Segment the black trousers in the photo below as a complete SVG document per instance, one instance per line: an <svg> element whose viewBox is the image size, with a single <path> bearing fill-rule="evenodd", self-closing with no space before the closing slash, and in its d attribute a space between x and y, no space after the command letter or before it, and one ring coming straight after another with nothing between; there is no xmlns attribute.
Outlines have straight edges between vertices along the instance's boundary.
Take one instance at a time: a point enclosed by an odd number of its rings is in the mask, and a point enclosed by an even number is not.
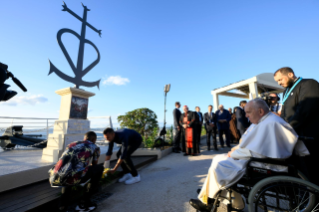
<svg viewBox="0 0 319 212"><path fill-rule="evenodd" d="M104 168L102 165L92 165L94 166L89 166L89 168L85 175L81 180L82 181L78 184L84 183L91 179L89 183L86 184L86 188L83 196L82 199L83 202L89 202L92 195L98 188L100 179L101 179ZM72 192L72 186L67 186L62 188L60 199L60 206L62 206L67 207L70 200L70 196Z"/></svg>
<svg viewBox="0 0 319 212"><path fill-rule="evenodd" d="M196 132L195 133L195 140L196 140L198 144L200 144L202 127L200 124L196 124L195 127Z"/></svg>
<svg viewBox="0 0 319 212"><path fill-rule="evenodd" d="M180 144L181 136L181 131L182 131L181 127L179 131L176 126L175 130L174 143L174 150L176 151L180 151L181 149Z"/></svg>
<svg viewBox="0 0 319 212"><path fill-rule="evenodd" d="M131 156L134 151L136 151L137 148L139 148L142 142L143 141L136 141L129 145L128 144L126 155L126 157L121 164L122 169L124 174L131 173L132 176L135 177L138 175L137 171L131 159ZM117 158L121 158L120 157L122 153L122 151L123 145L117 153Z"/></svg>
<svg viewBox="0 0 319 212"><path fill-rule="evenodd" d="M213 144L215 149L217 149L217 145L216 134L216 129L209 129L211 130L206 129L206 140L208 148L208 150L210 150L211 144L210 139L212 135L213 138Z"/></svg>
<svg viewBox="0 0 319 212"><path fill-rule="evenodd" d="M220 129L219 131L218 129L220 143L223 148L224 144L223 134L225 134L226 140L226 145L229 146L230 146L230 134L229 129Z"/></svg>
<svg viewBox="0 0 319 212"><path fill-rule="evenodd" d="M304 163L306 167L308 173L306 174L310 181L311 182L319 186L319 173L317 167L318 167L319 155L317 151L318 151L319 145L319 139L314 139L316 140L308 140L304 141L305 144L307 148L310 153L310 155L304 157Z"/></svg>

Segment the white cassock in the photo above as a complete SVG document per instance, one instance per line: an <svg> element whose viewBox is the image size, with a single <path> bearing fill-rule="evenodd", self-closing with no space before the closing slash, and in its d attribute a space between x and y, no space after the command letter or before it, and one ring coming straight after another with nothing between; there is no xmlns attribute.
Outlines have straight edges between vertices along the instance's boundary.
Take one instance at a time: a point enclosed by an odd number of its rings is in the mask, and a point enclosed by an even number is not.
<svg viewBox="0 0 319 212"><path fill-rule="evenodd" d="M209 169L208 174L200 193L199 193L198 197L203 203L207 204L207 198L214 198L218 191L229 187L234 184L240 179L242 178L245 172L248 161L251 157L262 158L286 159L292 155L294 148L295 150L295 154L302 156L308 155L309 153L303 142L299 140L297 135L293 128L281 118L270 112L262 117L258 124L252 124L246 131L242 138L241 143L235 147L236 150L232 152L231 157L229 157L225 154L216 155L213 159L212 163ZM287 167L278 165L264 164L255 162L250 165L263 168L270 168L275 171L286 171Z"/></svg>

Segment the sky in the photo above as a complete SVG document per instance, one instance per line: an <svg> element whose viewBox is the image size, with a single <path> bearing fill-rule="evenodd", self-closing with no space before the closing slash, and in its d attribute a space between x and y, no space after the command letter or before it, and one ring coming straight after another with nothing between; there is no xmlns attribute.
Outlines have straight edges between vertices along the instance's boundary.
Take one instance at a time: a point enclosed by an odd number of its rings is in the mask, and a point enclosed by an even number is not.
<svg viewBox="0 0 319 212"><path fill-rule="evenodd" d="M291 0L269 1L242 0L85 0L65 0L68 7L82 18L83 10L81 2L90 9L87 15L87 21L98 30L102 30L101 37L90 28L86 27L86 38L96 44L102 59L82 80L87 81L95 81L101 79L100 87L80 87L95 94L89 101L89 116L111 116L116 127L117 116L132 110L145 107L154 111L157 115L159 123L163 125L164 113L164 85L171 83L171 89L167 96L167 125L171 125L173 121L172 113L175 101L180 101L182 105L187 105L193 111L196 105L201 107L202 112L206 112L208 104L213 104L211 90L264 73L272 73L281 67L288 66L294 70L297 76L319 80L319 12L319 0ZM0 116L58 118L61 98L54 91L75 85L60 79L55 73L49 74L49 60L61 71L73 77L74 75L57 42L57 32L64 27L81 34L81 22L68 13L61 11L63 2L58 0L35 0L31 1L21 0L0 0L1 5L0 22L0 61L9 65L9 70L29 89L25 94L11 80L5 81L19 94L6 103L0 103ZM62 34L62 40L73 61L76 65L79 45L78 39L70 34ZM91 45L85 45L84 68L96 59L97 55ZM220 97L220 101L226 108L237 106L241 99L229 97Z"/></svg>

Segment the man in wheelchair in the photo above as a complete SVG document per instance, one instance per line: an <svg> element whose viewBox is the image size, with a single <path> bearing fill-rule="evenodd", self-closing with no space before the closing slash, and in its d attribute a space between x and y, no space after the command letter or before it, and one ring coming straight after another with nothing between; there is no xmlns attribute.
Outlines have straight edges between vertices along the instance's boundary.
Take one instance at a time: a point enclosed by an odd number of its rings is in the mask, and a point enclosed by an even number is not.
<svg viewBox="0 0 319 212"><path fill-rule="evenodd" d="M265 101L259 98L257 98L248 102L245 108L246 116L252 124L250 126L242 137L240 144L234 147L231 151L226 154L220 154L215 156L209 169L207 177L202 187L199 192L198 199L191 199L190 204L196 209L200 211L211 211L216 195L219 195L221 190L225 190L240 180L244 175L246 171L246 167L251 157L252 158L268 158L281 160L289 158L293 152L297 155L302 156L308 155L309 153L303 142L299 140L297 135L293 128L281 118L275 115L269 111L269 108ZM250 165L257 167L263 168L267 167L277 172L287 171L287 167L281 165L265 164L253 162Z"/></svg>

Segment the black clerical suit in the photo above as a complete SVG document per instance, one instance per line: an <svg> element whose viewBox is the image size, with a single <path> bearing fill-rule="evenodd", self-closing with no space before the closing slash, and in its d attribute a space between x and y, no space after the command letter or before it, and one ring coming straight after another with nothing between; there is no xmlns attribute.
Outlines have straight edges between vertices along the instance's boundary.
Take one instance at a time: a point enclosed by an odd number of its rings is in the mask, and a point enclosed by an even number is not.
<svg viewBox="0 0 319 212"><path fill-rule="evenodd" d="M216 133L217 129L216 120L216 116L212 111L209 115L209 113L205 113L204 116L205 124L206 134L206 138L208 150L210 150L211 143L210 142L210 137L213 136L213 141L214 149L217 150L217 146ZM208 124L214 124L214 126L213 127Z"/></svg>
<svg viewBox="0 0 319 212"><path fill-rule="evenodd" d="M202 113L200 112L195 111L194 114L195 112L195 140L197 143L198 152L200 152L199 148L200 148L201 133L202 129L203 117Z"/></svg>
<svg viewBox="0 0 319 212"><path fill-rule="evenodd" d="M297 84L299 78L293 83L297 85L294 87L286 100L285 99L286 94L289 93L290 89L293 85L285 90L284 95L281 117L285 120L292 126L299 136L313 137L315 140L303 140L310 153L310 156L306 156L304 162L308 172L310 181L318 185L319 187L319 173L317 169L318 165L319 157L319 94L319 86L318 82L312 79L303 79Z"/></svg>
<svg viewBox="0 0 319 212"><path fill-rule="evenodd" d="M177 152L181 150L180 146L181 134L182 130L182 126L180 125L180 121L181 113L179 109L177 108L176 107L173 111L174 125L175 130L174 143L174 147L173 151ZM186 149L182 150L185 151L185 150Z"/></svg>
<svg viewBox="0 0 319 212"><path fill-rule="evenodd" d="M247 119L246 114L243 108L239 107L238 106L236 111L235 115L236 113L237 125L237 129L239 130L240 134L241 137L245 132L246 130L249 126L248 117Z"/></svg>

